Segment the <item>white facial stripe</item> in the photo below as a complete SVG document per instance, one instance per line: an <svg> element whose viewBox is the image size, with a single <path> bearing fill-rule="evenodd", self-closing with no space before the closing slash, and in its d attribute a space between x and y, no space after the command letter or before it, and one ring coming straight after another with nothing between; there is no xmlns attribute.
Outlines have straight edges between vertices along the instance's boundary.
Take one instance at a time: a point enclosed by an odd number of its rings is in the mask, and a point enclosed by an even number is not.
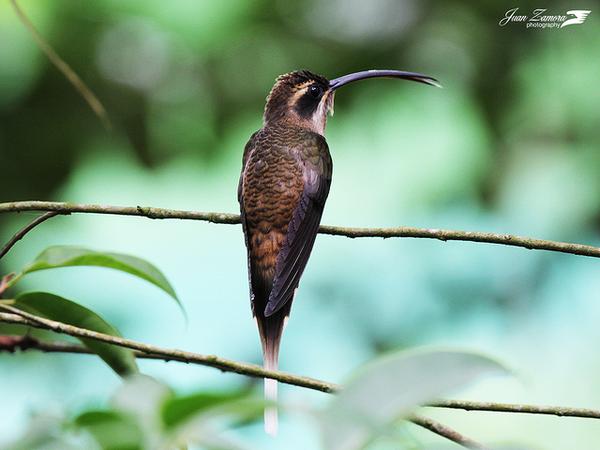
<svg viewBox="0 0 600 450"><path fill-rule="evenodd" d="M313 128L318 134L324 135L325 128L326 124L327 115L329 111L333 116L333 112L334 92L326 92L322 98L319 104L317 109L312 117Z"/></svg>
<svg viewBox="0 0 600 450"><path fill-rule="evenodd" d="M296 103L303 95L305 95L311 82L306 82L298 87L298 88L294 93L291 99L291 101L290 105L292 105Z"/></svg>

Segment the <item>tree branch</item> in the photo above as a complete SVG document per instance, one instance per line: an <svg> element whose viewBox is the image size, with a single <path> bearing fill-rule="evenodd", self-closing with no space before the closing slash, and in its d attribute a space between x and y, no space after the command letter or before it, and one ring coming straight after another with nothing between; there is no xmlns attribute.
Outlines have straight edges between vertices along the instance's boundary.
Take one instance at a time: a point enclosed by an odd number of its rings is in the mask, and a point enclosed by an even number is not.
<svg viewBox="0 0 600 450"><path fill-rule="evenodd" d="M319 232L323 234L342 236L353 238L366 237L379 237L383 238L402 237L435 239L445 241L465 241L495 244L541 250L546 250L584 256L600 258L600 247L571 243L538 239L513 235L481 232L435 229L426 229L411 227L379 228L366 228L342 227L321 225ZM153 219L172 219L197 220L220 224L240 224L239 215L224 213L190 211L138 206L134 207L127 207L91 204L78 204L58 202L25 201L19 202L0 203L0 213L31 211L50 211L66 215L73 213L86 213L120 215L145 217Z"/></svg>
<svg viewBox="0 0 600 450"><path fill-rule="evenodd" d="M278 371L266 370L259 366L225 359L214 356L161 348L146 344L93 332L46 319L36 318L51 323L54 329L49 324L43 325L27 318L28 314L14 308L1 305L0 308L10 309L11 313L0 313L0 322L16 324L51 330L60 333L78 337L86 337L133 349L138 358L181 362L215 367L225 372L232 372L253 377L269 377L288 384L328 393L334 393L340 389L339 385L319 380ZM440 408L507 413L533 414L595 419L600 419L600 410L554 406L540 406L524 404L516 404L454 400L441 400L424 406L434 408ZM0 336L0 353L7 352L39 350L45 352L53 352L84 354L94 354L81 345L62 342L44 342L30 336Z"/></svg>
<svg viewBox="0 0 600 450"><path fill-rule="evenodd" d="M41 340L29 335L0 335L0 352L12 353L29 351L34 350L40 351L46 353L63 353L74 354L97 355L82 345L59 341L50 342ZM185 361L149 353L145 353L138 351L134 351L136 358L143 359L158 360L167 362L172 361L189 362ZM34 326L33 324L27 323L28 326Z"/></svg>
<svg viewBox="0 0 600 450"><path fill-rule="evenodd" d="M523 404L515 404L491 402L463 401L461 400L445 400L433 403L424 406L436 408L461 409L467 411L481 411L507 413L527 414L548 415L563 417L571 417L595 419L600 419L600 410L584 408L576 408L557 406L542 406Z"/></svg>
<svg viewBox="0 0 600 450"><path fill-rule="evenodd" d="M306 377L300 377L277 371L266 370L260 366L228 360L211 355L203 355L177 350L164 349L133 341L87 330L36 316L7 305L3 303L0 308L10 311L10 313L0 313L0 322L26 325L38 328L48 329L56 332L78 337L84 337L132 349L136 352L136 357L182 361L188 363L195 363L217 368L223 371L228 371L255 377L266 377L276 379L281 382L330 393L336 392L340 388L333 384ZM12 336L0 337L0 352L4 349L13 353L16 348L24 345L26 349L33 348L37 341L26 337L20 340ZM79 353L85 353L81 347L63 343L50 345L41 345L40 349L45 349L51 351L69 351L74 350ZM426 428L433 432L449 439L441 430L454 432L440 424L437 424L440 429ZM413 420L419 427L424 425Z"/></svg>
<svg viewBox="0 0 600 450"><path fill-rule="evenodd" d="M9 241L0 251L0 259L5 256L16 243L20 240L30 231L38 225L53 217L61 213L54 211L49 211L39 216L15 234Z"/></svg>
<svg viewBox="0 0 600 450"><path fill-rule="evenodd" d="M93 339L134 350L136 357L193 363L212 367L225 371L256 377L276 379L281 382L328 393L336 392L340 386L311 378L298 376L283 372L266 370L260 366L228 360L214 355L205 355L171 349L166 349L118 337L110 336L36 316L3 303L2 308L10 313L0 313L0 322L25 325L83 338ZM149 207L129 207L32 201L22 202L0 203L0 213L30 211L47 211L18 232L0 251L0 259L27 233L46 220L57 215L68 215L72 213L91 213L138 216L156 219L172 219L199 220L222 224L237 224L241 221L237 214L186 211ZM323 234L347 236L351 238L362 237L406 237L479 242L553 251L600 258L600 248L585 245L551 241L501 234L406 227L376 229L321 226L319 232ZM447 400L423 406L469 410L540 414L592 418L600 418L600 411L572 408ZM0 336L0 352L36 349L47 352L90 353L86 348L78 345L57 342L51 343L40 341L30 337ZM466 448L483 450L485 447L450 428L429 418L414 416L410 421Z"/></svg>
<svg viewBox="0 0 600 450"><path fill-rule="evenodd" d="M488 447L485 446L444 425L430 418L419 416L413 416L410 420L411 422L424 428L449 440L468 449L475 450L488 450Z"/></svg>
<svg viewBox="0 0 600 450"><path fill-rule="evenodd" d="M299 386L327 393L331 393L339 389L340 386L307 377L299 377L289 373L267 370L258 365L238 362L213 355L205 355L174 349L163 348L119 337L104 334L36 316L4 304L0 304L0 309L8 311L9 313L0 313L0 322L31 326L35 328L47 329L58 333L70 335L75 337L91 339L139 351L145 354L155 355L161 359L192 363L216 368L225 372L232 372L253 377L264 378L271 378L283 383Z"/></svg>
<svg viewBox="0 0 600 450"><path fill-rule="evenodd" d="M319 380L278 371L267 370L257 365L233 361L213 355L205 355L179 350L167 349L123 338L103 334L36 316L5 304L0 304L0 308L10 312L5 313L0 312L0 322L30 326L82 338L92 339L134 350L136 357L140 358L191 363L213 367L225 372L232 372L253 377L275 379L284 383L328 393L334 393L340 389L339 385ZM516 405L512 404L473 402L454 400L447 400L423 406L433 407L485 411L528 413L600 419L600 411L560 407L544 407L532 405ZM84 346L59 342L43 342L28 336L0 336L0 353L36 349L47 352L55 352L91 354ZM486 450L485 446L438 422L422 416L412 416L409 421L471 450Z"/></svg>

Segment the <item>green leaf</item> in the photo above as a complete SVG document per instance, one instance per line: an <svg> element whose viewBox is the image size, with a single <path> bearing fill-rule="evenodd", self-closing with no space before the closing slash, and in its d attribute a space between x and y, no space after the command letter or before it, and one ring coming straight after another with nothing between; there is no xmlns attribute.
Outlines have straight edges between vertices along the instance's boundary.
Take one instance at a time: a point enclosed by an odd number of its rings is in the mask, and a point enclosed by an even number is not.
<svg viewBox="0 0 600 450"><path fill-rule="evenodd" d="M143 429L147 437L156 438L162 428L160 414L161 406L165 401L173 396L173 393L169 387L149 376L141 374L137 374L133 376L127 377L111 398L111 405L113 409L123 412L135 418Z"/></svg>
<svg viewBox="0 0 600 450"><path fill-rule="evenodd" d="M178 426L198 415L207 411L218 407L223 413L227 410L236 414L243 415L253 412L252 408L248 409L250 397L248 389L230 392L201 392L186 396L174 397L166 401L163 405L161 413L163 423L166 429L170 429ZM261 400L257 406L261 414L265 402ZM223 408L227 405L230 408ZM246 403L241 401L246 399Z"/></svg>
<svg viewBox="0 0 600 450"><path fill-rule="evenodd" d="M33 292L19 295L15 300L14 307L38 316L86 329L114 336L121 336L118 330L92 311L78 304L53 294L42 292ZM102 358L114 371L123 376L138 372L135 356L132 350L100 342L95 340L80 338L81 342L89 349Z"/></svg>
<svg viewBox="0 0 600 450"><path fill-rule="evenodd" d="M228 429L257 420L262 417L266 403L263 399L256 396L250 390L244 389L230 392L200 392L185 396L173 396L164 402L161 410L162 426L171 443L175 444L188 443L195 443L208 450L240 450L245 448L238 443L224 439L220 431L224 426Z"/></svg>
<svg viewBox="0 0 600 450"><path fill-rule="evenodd" d="M368 364L358 371L334 398L320 420L324 448L331 450L358 450L374 438L386 431L395 421L412 413L414 409L437 398L442 394L462 387L486 375L507 373L506 369L499 363L485 356L468 352L427 350L416 352L398 352L381 357Z"/></svg>
<svg viewBox="0 0 600 450"><path fill-rule="evenodd" d="M173 288L161 271L150 263L142 259L128 255L115 253L101 252L79 247L71 246L54 246L46 249L30 264L23 269L23 274L28 274L36 271L66 267L81 266L92 266L109 268L122 271L131 274L147 281L158 287L167 293L178 302L179 306L181 307L179 300Z"/></svg>
<svg viewBox="0 0 600 450"><path fill-rule="evenodd" d="M144 448L144 439L143 434L136 421L131 417L125 414L114 411L89 411L80 415L74 420L73 425L78 428L86 430L96 441L103 450L140 450Z"/></svg>
<svg viewBox="0 0 600 450"><path fill-rule="evenodd" d="M2 450L13 450L52 449L71 450L82 449L81 442L74 441L73 436L69 436L63 433L63 424L64 418L60 414L45 412L34 412L31 416L29 421L23 433L13 442L1 445Z"/></svg>

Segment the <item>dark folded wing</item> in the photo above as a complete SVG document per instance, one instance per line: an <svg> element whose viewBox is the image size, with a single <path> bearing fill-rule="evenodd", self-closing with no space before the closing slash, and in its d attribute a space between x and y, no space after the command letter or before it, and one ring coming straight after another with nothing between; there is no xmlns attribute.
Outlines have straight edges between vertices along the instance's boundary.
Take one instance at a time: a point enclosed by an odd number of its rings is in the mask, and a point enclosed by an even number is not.
<svg viewBox="0 0 600 450"><path fill-rule="evenodd" d="M258 131L253 133L246 144L244 150L242 162L242 168L238 185L238 201L240 205L240 219L242 226L244 237L244 241L247 248L249 248L249 244L248 233L242 195L243 189L243 181L244 173L247 161L255 147L257 138ZM250 294L251 300L253 296L252 287L252 277L250 268L251 264L249 253L248 255L248 271Z"/></svg>
<svg viewBox="0 0 600 450"><path fill-rule="evenodd" d="M265 316L270 316L275 313L292 299L310 255L318 230L325 202L328 195L331 181L332 165L326 142L322 136L317 135L305 145L315 146L306 151L303 158L299 158L298 162L302 167L304 178L304 188L289 224L285 243L277 258L275 277L273 285L265 311Z"/></svg>
<svg viewBox="0 0 600 450"><path fill-rule="evenodd" d="M238 201L240 204L242 216L244 212L243 210L242 197L242 185L245 168L248 160L251 154L255 147L257 138L259 131L252 133L249 139L244 148L242 163L242 168L238 185ZM245 225L243 219L241 224Z"/></svg>

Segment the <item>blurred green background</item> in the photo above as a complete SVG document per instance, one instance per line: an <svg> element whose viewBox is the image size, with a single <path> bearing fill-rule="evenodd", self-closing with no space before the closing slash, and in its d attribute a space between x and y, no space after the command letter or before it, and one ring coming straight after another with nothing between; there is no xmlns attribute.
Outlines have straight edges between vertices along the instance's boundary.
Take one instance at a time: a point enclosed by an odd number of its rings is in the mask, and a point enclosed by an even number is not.
<svg viewBox="0 0 600 450"><path fill-rule="evenodd" d="M303 67L331 78L367 68L396 68L422 72L440 79L445 89L387 80L370 80L338 91L335 116L328 121L327 137L334 161L334 177L323 223L352 226L414 226L502 232L600 245L600 10L598 2L579 1L576 8L593 10L586 23L561 29L526 29L522 24L497 25L512 2L418 2L414 0L256 1L145 0L45 1L22 0L21 5L44 36L96 93L107 109L114 128L108 133L74 89L40 52L6 0L0 3L0 201L37 199L237 212L236 191L243 147L251 132L260 127L264 99L277 75ZM455 345L495 355L517 370L519 378L483 382L457 398L600 407L600 264L591 258L481 244L402 239L350 239L320 235L308 265L282 345L281 369L337 382L379 351L428 344ZM1 262L2 274L19 268L48 245L73 244L137 255L154 262L172 281L190 315L187 329L174 303L156 289L117 272L82 268L31 275L24 287L55 292L99 311L129 338L247 361L260 362L260 345L250 313L243 239L239 226L120 217L82 215L55 218L34 231ZM29 353L16 356L0 355L0 445L22 432L32 413L57 414L103 404L120 380L95 357ZM501 444L517 443L538 449L565 450L597 448L600 429L594 421L438 410L434 415L480 441ZM142 361L142 370L181 391L248 384L245 378L195 366ZM276 441L263 435L261 423L243 428L237 434L259 449L319 449L314 423L300 414L287 414ZM299 406L321 404L327 396L283 385L281 401ZM2 243L36 214L0 215L0 235ZM538 6L560 14L575 7L571 2L524 2L518 4L525 15ZM410 427L410 432L431 448L455 448L432 435Z"/></svg>

